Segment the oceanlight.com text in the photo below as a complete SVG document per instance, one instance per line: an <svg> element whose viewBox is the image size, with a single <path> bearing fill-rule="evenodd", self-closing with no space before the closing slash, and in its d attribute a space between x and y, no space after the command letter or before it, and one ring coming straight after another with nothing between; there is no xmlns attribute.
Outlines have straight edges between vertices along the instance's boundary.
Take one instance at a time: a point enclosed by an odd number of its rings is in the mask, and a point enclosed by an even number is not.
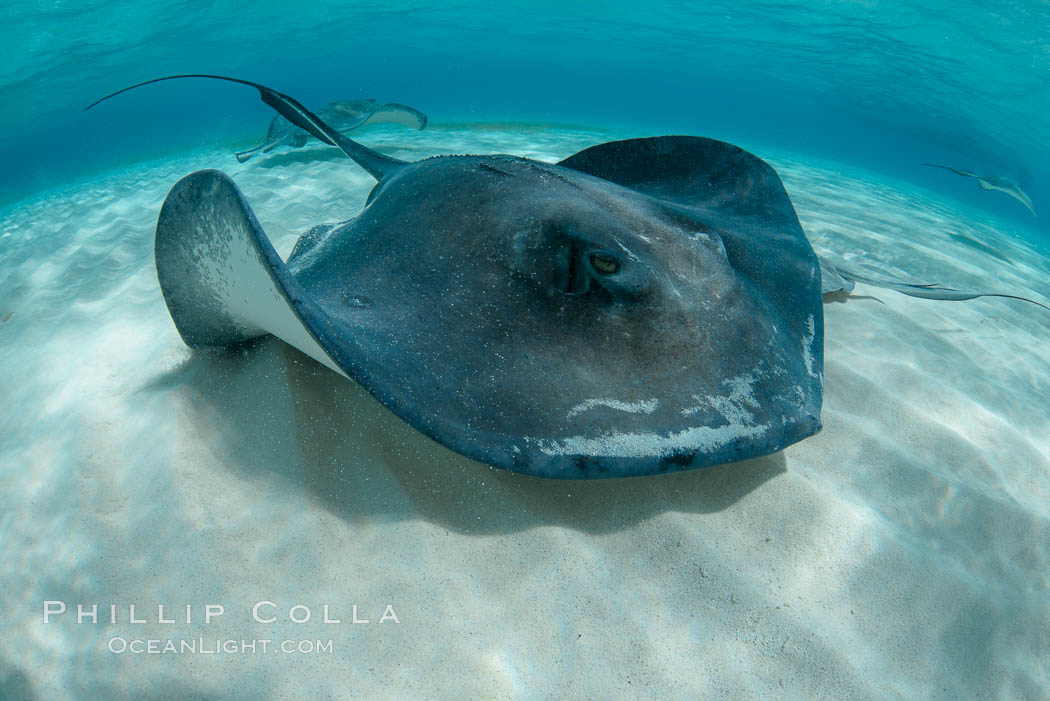
<svg viewBox="0 0 1050 701"><path fill-rule="evenodd" d="M271 639L219 639L211 638L171 639L145 639L114 636L107 642L107 650L113 654L224 654L228 655L247 654L278 654L293 655L332 654L334 649L333 640L285 640L275 641Z"/></svg>

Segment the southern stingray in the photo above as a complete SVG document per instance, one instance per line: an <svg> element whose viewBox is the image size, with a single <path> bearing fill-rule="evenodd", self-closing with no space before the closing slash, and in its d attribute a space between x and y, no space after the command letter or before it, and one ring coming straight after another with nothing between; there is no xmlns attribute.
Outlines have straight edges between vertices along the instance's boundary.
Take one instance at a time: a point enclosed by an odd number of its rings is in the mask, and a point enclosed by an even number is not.
<svg viewBox="0 0 1050 701"><path fill-rule="evenodd" d="M154 251L162 293L181 337L192 348L230 345L270 333L361 385L408 423L453 450L491 465L545 477L577 478L643 475L716 465L772 453L819 431L823 375L822 291L851 289L850 274L815 256L777 173L763 160L729 143L687 135L642 138L598 144L554 164L506 155L441 156L405 163L350 140L289 96L255 83L219 76L161 77L114 93L93 104L140 85L182 77L208 77L249 85L288 122L342 151L378 180L359 215L350 221L313 227L299 239L286 263L278 256L233 180L215 169L188 174L171 189L159 214Z"/></svg>
<svg viewBox="0 0 1050 701"><path fill-rule="evenodd" d="M1050 307L1032 299L1010 294L960 290L944 286L937 283L913 283L875 278L834 265L824 258L820 258L822 273L822 294L840 292L851 293L856 282L893 290L905 295L921 298L948 301L961 301L975 299L981 297L996 297L1019 300L1039 306L1050 311Z"/></svg>
<svg viewBox="0 0 1050 701"><path fill-rule="evenodd" d="M333 129L341 133L347 133L368 124L383 123L396 123L420 130L426 127L428 119L423 113L410 107L395 103L380 104L374 99L366 100L345 100L331 102L317 112L318 117ZM303 147L311 136L307 131L296 126L278 114L270 122L264 142L257 147L235 153L238 162L245 162L258 152L267 153L281 145L297 148Z"/></svg>
<svg viewBox="0 0 1050 701"><path fill-rule="evenodd" d="M928 163L921 163L920 165L948 170L958 175L976 179L981 189L1000 191L1012 197L1021 203L1029 210L1033 217L1037 216L1030 198L1021 188L1019 184L1007 177L994 175L982 175L968 170L958 169L947 166Z"/></svg>

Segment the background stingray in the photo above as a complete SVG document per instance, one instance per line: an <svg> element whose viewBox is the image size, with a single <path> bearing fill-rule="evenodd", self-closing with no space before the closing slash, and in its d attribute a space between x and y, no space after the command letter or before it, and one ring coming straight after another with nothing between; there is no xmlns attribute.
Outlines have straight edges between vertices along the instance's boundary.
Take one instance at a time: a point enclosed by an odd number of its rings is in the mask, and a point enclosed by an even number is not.
<svg viewBox="0 0 1050 701"><path fill-rule="evenodd" d="M426 127L428 119L423 113L411 107L395 103L380 104L374 99L333 101L322 108L317 114L328 125L341 133L352 131L367 124L380 123L396 123L420 130ZM238 162L245 162L258 152L267 153L280 145L298 148L303 147L311 136L308 132L296 126L278 114L270 122L264 142L255 148L235 153Z"/></svg>
<svg viewBox="0 0 1050 701"><path fill-rule="evenodd" d="M958 175L975 179L982 189L1000 191L1012 197L1023 204L1030 212L1033 217L1037 216L1029 196L1021 188L1019 184L1007 177L994 175L982 175L971 171L953 168L947 166L928 163L921 163L920 165L948 170Z"/></svg>
<svg viewBox="0 0 1050 701"><path fill-rule="evenodd" d="M224 345L271 332L360 384L410 424L456 451L499 467L550 477L636 476L724 463L774 452L819 430L822 389L823 327L819 266L778 176L764 161L730 144L694 137L636 139L593 146L555 165L509 156L445 156L404 164L345 138L291 98L256 84L233 80L257 87L265 103L319 139L337 146L379 180L359 217L346 223L315 227L300 239L285 266L272 248L233 182L215 170L192 174L172 188L157 223L156 260L165 301L184 340L193 347Z"/></svg>
<svg viewBox="0 0 1050 701"><path fill-rule="evenodd" d="M883 279L861 274L836 265L821 256L820 261L822 277L822 294L838 292L851 293L856 282L893 290L905 295L933 300L950 301L962 301L985 297L998 297L1022 301L1034 304L1050 311L1050 307L1032 299L1010 294L959 290L936 283L918 283Z"/></svg>

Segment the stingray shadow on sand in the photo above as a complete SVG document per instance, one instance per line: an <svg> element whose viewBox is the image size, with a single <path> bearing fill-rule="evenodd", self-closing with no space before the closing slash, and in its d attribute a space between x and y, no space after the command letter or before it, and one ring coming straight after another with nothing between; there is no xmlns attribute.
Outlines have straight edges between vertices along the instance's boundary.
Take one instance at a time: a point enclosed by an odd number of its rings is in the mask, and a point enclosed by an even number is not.
<svg viewBox="0 0 1050 701"><path fill-rule="evenodd" d="M187 361L141 388L142 393L177 391L190 411L188 433L219 442L209 452L223 456L223 466L247 479L277 479L315 500L331 513L350 523L422 519L463 534L513 533L540 526L559 526L588 533L615 532L666 512L711 513L726 509L787 470L783 453L726 465L657 476L644 480L627 478L581 481L554 480L496 469L461 456L413 429L354 383L349 383L291 347L269 338L249 342L235 349L195 352Z"/></svg>

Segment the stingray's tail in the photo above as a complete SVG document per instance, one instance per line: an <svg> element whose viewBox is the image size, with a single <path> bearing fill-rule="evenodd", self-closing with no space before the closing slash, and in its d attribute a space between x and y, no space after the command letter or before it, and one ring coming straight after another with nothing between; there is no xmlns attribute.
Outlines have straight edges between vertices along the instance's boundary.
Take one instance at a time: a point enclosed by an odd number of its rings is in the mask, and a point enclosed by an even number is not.
<svg viewBox="0 0 1050 701"><path fill-rule="evenodd" d="M158 219L155 246L156 266L163 295L176 328L187 345L194 348L224 346L271 333L338 372L345 374L319 341L312 328L326 328L326 316L304 291L275 251L235 184L224 174L213 169L192 173L176 183L165 200Z"/></svg>
<svg viewBox="0 0 1050 701"><path fill-rule="evenodd" d="M380 181L386 175L404 165L405 162L383 155L356 142L341 134L326 123L296 100L287 95L257 83L236 78L207 74L183 74L157 78L139 83L122 89L100 98L86 107L86 111L106 100L133 89L150 84L168 80L188 78L203 78L221 80L250 86L258 90L262 101L271 107L293 124L308 132L324 143L338 147L350 158Z"/></svg>
<svg viewBox="0 0 1050 701"><path fill-rule="evenodd" d="M936 164L924 162L919 165L947 170L961 176L973 178L977 178L978 174L972 171Z"/></svg>

